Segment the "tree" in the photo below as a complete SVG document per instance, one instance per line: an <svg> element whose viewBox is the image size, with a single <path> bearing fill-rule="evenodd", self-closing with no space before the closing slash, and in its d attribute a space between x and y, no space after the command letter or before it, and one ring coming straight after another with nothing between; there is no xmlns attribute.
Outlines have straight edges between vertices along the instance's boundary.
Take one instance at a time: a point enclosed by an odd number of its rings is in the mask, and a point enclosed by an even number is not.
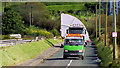
<svg viewBox="0 0 120 68"><path fill-rule="evenodd" d="M96 2L94 3L85 3L85 7L87 7L87 10L94 11L95 13L95 8L96 4L99 4Z"/></svg>
<svg viewBox="0 0 120 68"><path fill-rule="evenodd" d="M24 32L24 23L23 25L24 21L22 21L22 18L19 13L16 12L12 10L8 10L7 12L3 14L2 19L2 31L4 35L11 34L20 33L18 34L23 34Z"/></svg>
<svg viewBox="0 0 120 68"><path fill-rule="evenodd" d="M24 24L29 25L30 25L30 21L31 15L32 13L32 23L31 24L36 26L40 26L43 20L44 22L46 20L51 17L49 17L49 12L44 4L43 4L39 2L35 2L21 3L21 2L18 4L12 5L9 7L15 11L19 12L20 14L23 18L25 22Z"/></svg>
<svg viewBox="0 0 120 68"><path fill-rule="evenodd" d="M24 22L24 25L28 27L29 25L30 27L30 23L36 27L42 28L43 29L50 30L57 29L59 32L60 28L60 16L58 16L54 18L54 16L50 15L50 14L47 8L44 4L39 2L40 3L36 2L29 3L25 2L27 3L21 3L23 2L17 3L12 2L8 4L12 4L6 8L8 9L6 10L10 10L11 9L15 11L20 13L20 14L23 18Z"/></svg>

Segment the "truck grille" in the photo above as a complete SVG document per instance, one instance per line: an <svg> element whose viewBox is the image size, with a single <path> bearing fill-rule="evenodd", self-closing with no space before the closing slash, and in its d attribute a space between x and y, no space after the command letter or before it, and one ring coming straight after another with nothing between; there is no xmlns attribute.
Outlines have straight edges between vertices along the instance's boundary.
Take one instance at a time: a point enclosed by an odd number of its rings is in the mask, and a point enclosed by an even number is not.
<svg viewBox="0 0 120 68"><path fill-rule="evenodd" d="M79 53L79 51L67 51L70 53Z"/></svg>

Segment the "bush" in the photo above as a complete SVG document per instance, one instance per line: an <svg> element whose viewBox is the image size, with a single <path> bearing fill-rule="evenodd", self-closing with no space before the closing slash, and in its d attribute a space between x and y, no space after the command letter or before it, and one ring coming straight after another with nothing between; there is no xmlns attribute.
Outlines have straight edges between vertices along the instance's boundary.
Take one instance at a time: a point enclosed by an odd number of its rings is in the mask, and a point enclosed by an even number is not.
<svg viewBox="0 0 120 68"><path fill-rule="evenodd" d="M120 67L120 61L118 60L116 60L112 63L111 68L115 67L118 68Z"/></svg>
<svg viewBox="0 0 120 68"><path fill-rule="evenodd" d="M58 30L54 29L51 31L54 35L55 36L57 36L59 34Z"/></svg>
<svg viewBox="0 0 120 68"><path fill-rule="evenodd" d="M101 40L99 43L98 41L97 47L98 53L98 57L102 60L101 65L102 66L108 66L112 63L113 59L113 58L112 54L113 56L111 48L107 46L104 46L104 44Z"/></svg>
<svg viewBox="0 0 120 68"><path fill-rule="evenodd" d="M104 47L103 42L99 41L101 42L98 42L97 47L98 53L98 57L102 58L101 57L101 53Z"/></svg>
<svg viewBox="0 0 120 68"><path fill-rule="evenodd" d="M26 35L37 36L44 36L48 38L52 38L53 36L53 34L52 33L47 31L48 30L42 29L37 28L39 27L32 26L28 28L26 28L25 33Z"/></svg>
<svg viewBox="0 0 120 68"><path fill-rule="evenodd" d="M10 39L10 36L8 35L2 35L2 39Z"/></svg>
<svg viewBox="0 0 120 68"><path fill-rule="evenodd" d="M32 36L24 35L22 39L25 40L30 39L34 39L34 37Z"/></svg>
<svg viewBox="0 0 120 68"><path fill-rule="evenodd" d="M110 63L111 65L113 58L112 57L112 53L111 49L106 46L103 50L101 55L102 59L102 61L101 65L104 66L109 66Z"/></svg>

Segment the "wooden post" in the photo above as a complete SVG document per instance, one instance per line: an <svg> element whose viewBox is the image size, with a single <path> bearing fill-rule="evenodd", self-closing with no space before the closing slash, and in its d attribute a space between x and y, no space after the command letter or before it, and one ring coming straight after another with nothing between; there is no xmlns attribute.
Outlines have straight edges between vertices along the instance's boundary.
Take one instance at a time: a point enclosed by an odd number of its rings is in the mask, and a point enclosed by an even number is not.
<svg viewBox="0 0 120 68"><path fill-rule="evenodd" d="M113 11L113 32L116 32L116 11L115 4L116 0L114 0L114 4ZM113 37L113 60L115 60L116 56L115 57L116 53L115 54L116 50L115 52L116 49L116 43L117 45L116 40L117 42L116 37Z"/></svg>
<svg viewBox="0 0 120 68"><path fill-rule="evenodd" d="M101 35L101 0L99 0L99 39Z"/></svg>
<svg viewBox="0 0 120 68"><path fill-rule="evenodd" d="M106 3L106 12L105 25L105 47L107 44L107 20L108 8L108 0Z"/></svg>
<svg viewBox="0 0 120 68"><path fill-rule="evenodd" d="M98 27L97 26L98 26L97 22L98 22L97 10L97 4L96 6L96 41L97 39L97 32L98 28L97 30Z"/></svg>

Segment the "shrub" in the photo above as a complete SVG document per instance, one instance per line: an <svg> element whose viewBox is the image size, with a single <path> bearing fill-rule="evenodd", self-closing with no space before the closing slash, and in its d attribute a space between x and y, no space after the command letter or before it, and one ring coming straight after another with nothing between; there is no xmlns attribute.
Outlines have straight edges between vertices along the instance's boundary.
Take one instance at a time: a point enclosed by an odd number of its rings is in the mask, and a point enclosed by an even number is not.
<svg viewBox="0 0 120 68"><path fill-rule="evenodd" d="M97 47L98 53L98 57L102 58L101 57L101 53L104 47L103 42L99 41L101 42L98 42Z"/></svg>
<svg viewBox="0 0 120 68"><path fill-rule="evenodd" d="M57 36L59 34L58 30L54 29L51 31L54 35L55 36Z"/></svg>
<svg viewBox="0 0 120 68"><path fill-rule="evenodd" d="M106 48L105 46L101 54L102 61L101 65L104 66L109 66L109 64L111 64L113 59L112 56L112 52L110 48L106 46Z"/></svg>
<svg viewBox="0 0 120 68"><path fill-rule="evenodd" d="M108 46L104 46L104 44L101 40L99 43L98 41L97 47L98 53L98 57L102 60L101 65L102 66L108 66L112 63L113 59L113 58L112 54L113 56L111 48Z"/></svg>
<svg viewBox="0 0 120 68"><path fill-rule="evenodd" d="M8 35L2 35L2 39L10 39L10 36Z"/></svg>
<svg viewBox="0 0 120 68"><path fill-rule="evenodd" d="M53 36L53 34L52 33L47 31L48 30L42 29L37 28L39 27L32 26L28 28L27 27L25 31L26 35L37 36L44 36L48 38L52 38Z"/></svg>
<svg viewBox="0 0 120 68"><path fill-rule="evenodd" d="M120 61L118 60L116 60L112 63L111 68L115 67L118 68L120 67Z"/></svg>

